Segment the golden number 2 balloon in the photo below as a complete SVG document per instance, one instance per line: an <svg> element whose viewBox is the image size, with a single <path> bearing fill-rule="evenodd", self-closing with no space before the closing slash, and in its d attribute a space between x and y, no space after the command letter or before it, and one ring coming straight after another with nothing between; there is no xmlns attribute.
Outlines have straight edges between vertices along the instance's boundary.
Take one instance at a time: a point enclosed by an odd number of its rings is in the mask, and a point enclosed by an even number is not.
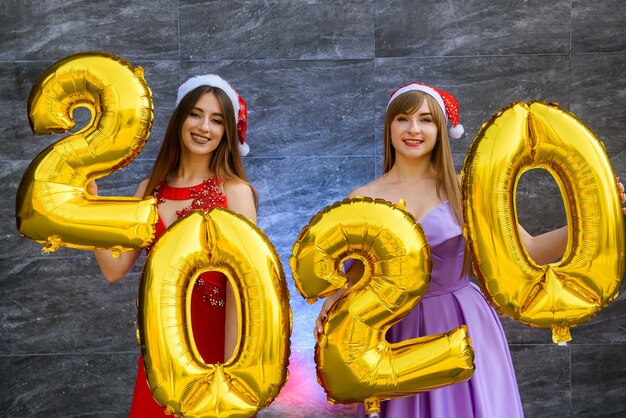
<svg viewBox="0 0 626 418"><path fill-rule="evenodd" d="M364 263L365 273L359 282L347 291L329 312L324 331L316 347L316 357L318 380L325 390L331 403L365 403L367 413L379 411L379 401L393 397L406 396L467 380L474 373L473 351L466 327L462 326L445 334L421 337L392 344L385 340L386 331L410 312L426 292L429 284L431 267L430 250L423 231L410 214L401 208L379 199L355 198L344 200L324 209L311 219L310 223L302 230L293 248L290 264L296 285L302 296L310 302L346 287L347 281L341 267L347 259L359 259Z"/></svg>
<svg viewBox="0 0 626 418"><path fill-rule="evenodd" d="M44 245L44 251L53 251L62 246L84 249L111 248L117 251L145 246L152 241L157 217L155 199L151 197L143 200L127 197L97 197L85 195L85 187L91 180L105 176L125 166L140 153L149 135L153 118L153 108L150 90L143 79L143 71L110 54L94 52L84 52L66 57L48 68L33 85L28 102L28 113L31 126L35 134L50 134L54 132L66 132L74 126L72 112L77 107L87 107L91 112L91 120L84 129L49 146L33 160L23 176L18 190L16 202L16 221L20 233Z"/></svg>
<svg viewBox="0 0 626 418"><path fill-rule="evenodd" d="M496 309L527 325L543 328L552 328L553 342L564 342L571 339L569 328L589 320L616 297L624 274L625 248L621 207L615 187L615 176L603 145L589 129L573 115L553 105L537 102L512 104L499 112L484 126L474 139L464 163L463 194L466 233L482 290ZM523 172L534 168L546 169L555 179L564 199L569 231L569 238L565 254L559 262L538 266L529 256L521 240L518 228L515 201L517 183Z"/></svg>
<svg viewBox="0 0 626 418"><path fill-rule="evenodd" d="M138 300L138 323L140 343L149 385L156 401L165 407L167 413L192 417L217 417L250 416L271 403L286 381L292 318L289 303L289 297L280 261L273 247L263 233L246 219L223 208L215 208L208 212L195 211L174 223L156 243L148 256L143 270ZM198 275L209 270L223 272L230 280L237 298L237 308L239 316L239 340L233 356L223 364L206 364L198 351L193 338L190 309L192 288Z"/></svg>

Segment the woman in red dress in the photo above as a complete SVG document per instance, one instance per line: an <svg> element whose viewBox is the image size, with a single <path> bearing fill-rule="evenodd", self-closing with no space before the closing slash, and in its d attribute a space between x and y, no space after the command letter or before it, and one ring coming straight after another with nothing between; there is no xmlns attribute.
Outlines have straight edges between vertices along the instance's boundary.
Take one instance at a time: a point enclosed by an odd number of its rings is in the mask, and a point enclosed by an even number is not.
<svg viewBox="0 0 626 418"><path fill-rule="evenodd" d="M177 105L169 122L163 143L149 178L139 184L135 197L153 196L157 197L158 217L155 242L174 221L196 209L208 210L215 206L226 207L256 222L256 192L247 179L241 156L247 154L249 148L245 142L246 118L245 102L227 82L216 75L204 75L191 78L178 88ZM205 272L196 279L192 293L191 310L193 335L199 352L206 363L222 363L232 355L237 341L237 313L233 290L225 276L218 272ZM140 356L136 383L130 413L131 417L146 417L165 416L163 407L156 403L147 384L144 366ZM140 250L123 252L120 257L113 258L110 250L99 250L93 252L107 282L120 281L134 265L140 254ZM97 186L93 181L88 187L88 193L97 194Z"/></svg>

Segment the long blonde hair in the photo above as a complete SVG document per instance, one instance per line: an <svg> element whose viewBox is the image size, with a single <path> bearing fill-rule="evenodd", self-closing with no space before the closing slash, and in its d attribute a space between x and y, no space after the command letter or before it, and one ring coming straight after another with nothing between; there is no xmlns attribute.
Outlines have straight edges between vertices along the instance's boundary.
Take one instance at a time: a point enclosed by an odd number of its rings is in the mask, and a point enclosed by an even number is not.
<svg viewBox="0 0 626 418"><path fill-rule="evenodd" d="M453 164L449 141L445 115L435 99L422 91L409 91L400 95L390 103L386 113L384 137L384 162L383 173L389 172L395 163L396 155L391 139L391 123L398 114L410 114L416 112L426 99L434 121L437 126L437 139L431 155L431 160L436 172L436 186L438 197L442 200L446 197L454 214L456 220L460 227L464 226L461 189Z"/></svg>
<svg viewBox="0 0 626 418"><path fill-rule="evenodd" d="M236 122L232 103L226 93L219 88L203 85L192 90L182 99L170 118L163 142L152 169L144 195L145 196L151 195L157 185L164 179L179 168L182 144L180 139L181 127L193 107L203 94L211 93L216 96L221 106L224 120L224 136L215 150L209 163L209 170L223 182L229 180L241 181L249 185L253 193L255 205L258 205L257 193L248 180L239 150Z"/></svg>

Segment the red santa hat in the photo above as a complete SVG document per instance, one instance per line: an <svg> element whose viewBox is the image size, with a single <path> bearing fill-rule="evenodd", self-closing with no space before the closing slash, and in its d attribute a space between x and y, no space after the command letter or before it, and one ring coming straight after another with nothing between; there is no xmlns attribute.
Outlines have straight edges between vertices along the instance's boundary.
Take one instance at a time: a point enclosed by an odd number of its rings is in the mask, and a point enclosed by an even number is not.
<svg viewBox="0 0 626 418"><path fill-rule="evenodd" d="M231 87L229 83L217 75L213 74L207 74L190 78L179 87L177 96L176 107L183 98L190 92L200 86L209 86L218 88L225 92L233 106L235 119L237 122L237 130L239 141L239 150L242 157L249 153L249 147L245 140L247 125L247 111L246 104L243 98Z"/></svg>
<svg viewBox="0 0 626 418"><path fill-rule="evenodd" d="M387 107L401 94L411 91L421 91L433 97L439 105L448 121L452 124L452 128L449 129L449 136L454 139L460 138L464 132L464 128L459 122L459 108L456 98L451 94L440 89L418 82L414 82L403 86L392 92Z"/></svg>

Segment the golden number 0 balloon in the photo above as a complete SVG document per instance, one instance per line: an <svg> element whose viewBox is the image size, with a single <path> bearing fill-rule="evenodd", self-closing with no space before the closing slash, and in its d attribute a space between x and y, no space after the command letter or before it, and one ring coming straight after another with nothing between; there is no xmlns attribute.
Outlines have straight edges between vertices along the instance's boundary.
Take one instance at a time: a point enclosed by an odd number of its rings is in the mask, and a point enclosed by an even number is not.
<svg viewBox="0 0 626 418"><path fill-rule="evenodd" d="M393 397L406 396L469 379L473 373L473 351L466 327L462 326L448 333L417 338L391 344L385 340L386 331L410 312L426 292L429 284L431 267L430 250L421 226L417 224L411 214L401 208L379 199L355 198L344 200L324 209L311 219L310 223L302 230L293 248L290 264L296 285L302 296L310 302L346 287L347 281L342 269L343 262L349 259L359 259L365 264L365 272L360 281L346 292L330 311L316 348L318 380L325 390L331 403L365 403L367 413L379 411L379 401Z"/></svg>
<svg viewBox="0 0 626 418"><path fill-rule="evenodd" d="M527 325L552 329L554 343L571 340L569 328L588 320L616 297L624 273L625 247L621 206L615 188L615 176L603 145L587 127L574 116L553 105L537 102L512 104L495 115L479 132L473 142L464 163L463 194L466 233L482 290L496 309ZM521 240L518 229L515 202L517 182L524 172L534 168L544 168L554 177L564 198L569 231L569 238L565 254L559 262L538 266L529 256Z"/></svg>
<svg viewBox="0 0 626 418"><path fill-rule="evenodd" d="M18 230L24 235L45 245L44 251L53 251L62 246L84 249L111 248L117 251L145 246L152 241L157 217L155 199L151 197L143 200L127 197L97 197L85 195L85 187L91 180L105 176L125 166L140 153L149 135L153 118L153 108L150 91L143 78L143 71L140 67L134 68L128 63L110 54L94 52L84 52L66 57L48 68L33 85L28 102L29 120L34 133L41 135L67 131L75 125L71 114L76 107L87 107L91 112L91 120L84 129L49 146L34 159L24 174L17 193L16 216Z"/></svg>
<svg viewBox="0 0 626 418"><path fill-rule="evenodd" d="M286 381L291 329L291 316L288 293L280 261L272 245L262 232L246 219L225 209L215 208L208 212L195 211L174 223L156 243L148 256L143 270L138 300L138 323L140 344L149 386L156 401L166 408L166 412L187 417L217 417L250 416L271 403ZM237 308L239 316L239 340L233 356L223 364L208 364L204 362L196 347L193 337L190 309L192 288L198 275L210 270L223 272L230 280L237 298Z"/></svg>

